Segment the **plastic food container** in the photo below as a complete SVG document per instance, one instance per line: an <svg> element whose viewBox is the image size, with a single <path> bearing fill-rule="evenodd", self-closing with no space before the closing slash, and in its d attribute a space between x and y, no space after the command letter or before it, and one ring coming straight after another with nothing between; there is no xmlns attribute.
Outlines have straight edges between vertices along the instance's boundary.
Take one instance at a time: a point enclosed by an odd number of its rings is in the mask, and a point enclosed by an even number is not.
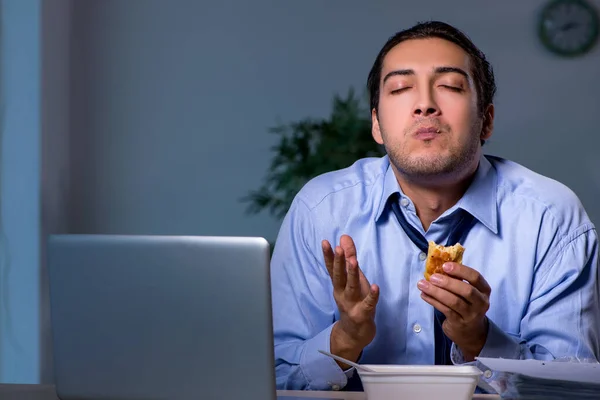
<svg viewBox="0 0 600 400"><path fill-rule="evenodd" d="M456 366L452 365L444 366L408 365L364 365L364 366L372 369L376 372L369 372L362 370L357 370L360 376L368 400L402 400L406 399L417 400L470 400L474 394L481 372L476 366Z"/></svg>

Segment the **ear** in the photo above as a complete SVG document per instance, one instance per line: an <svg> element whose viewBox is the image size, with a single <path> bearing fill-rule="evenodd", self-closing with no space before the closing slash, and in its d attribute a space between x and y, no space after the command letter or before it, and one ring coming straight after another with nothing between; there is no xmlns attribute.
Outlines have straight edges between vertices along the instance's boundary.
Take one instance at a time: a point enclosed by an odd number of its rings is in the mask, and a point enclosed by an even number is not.
<svg viewBox="0 0 600 400"><path fill-rule="evenodd" d="M481 140L488 140L492 136L494 124L494 112L495 112L493 104L489 104L486 109L483 116L483 120L481 136Z"/></svg>
<svg viewBox="0 0 600 400"><path fill-rule="evenodd" d="M371 118L372 116L372 135L374 139L378 144L383 145L383 140L376 110L372 108Z"/></svg>

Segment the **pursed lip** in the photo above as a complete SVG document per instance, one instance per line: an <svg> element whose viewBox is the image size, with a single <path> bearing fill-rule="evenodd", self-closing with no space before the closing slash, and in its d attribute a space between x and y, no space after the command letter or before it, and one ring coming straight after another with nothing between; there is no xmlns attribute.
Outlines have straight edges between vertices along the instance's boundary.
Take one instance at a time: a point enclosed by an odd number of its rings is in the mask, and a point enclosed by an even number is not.
<svg viewBox="0 0 600 400"><path fill-rule="evenodd" d="M437 137L440 132L440 129L433 127L422 127L415 131L415 136L417 139L426 140L430 140L436 137Z"/></svg>

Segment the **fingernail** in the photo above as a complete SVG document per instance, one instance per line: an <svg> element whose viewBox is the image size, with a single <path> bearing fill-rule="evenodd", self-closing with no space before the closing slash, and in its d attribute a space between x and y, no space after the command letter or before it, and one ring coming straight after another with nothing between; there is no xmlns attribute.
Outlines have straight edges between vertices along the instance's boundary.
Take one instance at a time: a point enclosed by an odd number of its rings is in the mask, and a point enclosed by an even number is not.
<svg viewBox="0 0 600 400"><path fill-rule="evenodd" d="M437 274L435 274L430 277L430 281L434 283L438 284L442 283L442 277Z"/></svg>
<svg viewBox="0 0 600 400"><path fill-rule="evenodd" d="M444 263L442 267L445 272L451 272L453 268L452 264L446 263Z"/></svg>
<svg viewBox="0 0 600 400"><path fill-rule="evenodd" d="M421 280L419 282L418 280L417 286L421 289L427 289L429 287L429 283L427 281Z"/></svg>

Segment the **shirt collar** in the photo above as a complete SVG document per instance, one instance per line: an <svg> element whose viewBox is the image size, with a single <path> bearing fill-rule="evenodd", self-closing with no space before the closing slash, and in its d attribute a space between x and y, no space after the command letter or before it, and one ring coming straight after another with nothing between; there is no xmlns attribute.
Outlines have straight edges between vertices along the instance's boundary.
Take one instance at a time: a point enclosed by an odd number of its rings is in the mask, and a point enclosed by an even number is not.
<svg viewBox="0 0 600 400"><path fill-rule="evenodd" d="M497 209L497 172L486 157L482 155L480 159L479 165L472 183L457 204L457 206L472 214L478 220L495 234L498 234ZM383 182L383 189L382 193L375 216L376 222L381 217L386 208L389 197L395 193L402 193L388 159L388 163Z"/></svg>
<svg viewBox="0 0 600 400"><path fill-rule="evenodd" d="M497 209L497 172L486 157L483 154L480 159L480 163L473 181L457 205L472 215L496 235L498 232Z"/></svg>
<svg viewBox="0 0 600 400"><path fill-rule="evenodd" d="M378 221L387 207L387 203L390 196L395 193L402 193L390 163L388 154L386 155L387 166L385 174L383 180L383 189L382 193L375 216L375 221Z"/></svg>

